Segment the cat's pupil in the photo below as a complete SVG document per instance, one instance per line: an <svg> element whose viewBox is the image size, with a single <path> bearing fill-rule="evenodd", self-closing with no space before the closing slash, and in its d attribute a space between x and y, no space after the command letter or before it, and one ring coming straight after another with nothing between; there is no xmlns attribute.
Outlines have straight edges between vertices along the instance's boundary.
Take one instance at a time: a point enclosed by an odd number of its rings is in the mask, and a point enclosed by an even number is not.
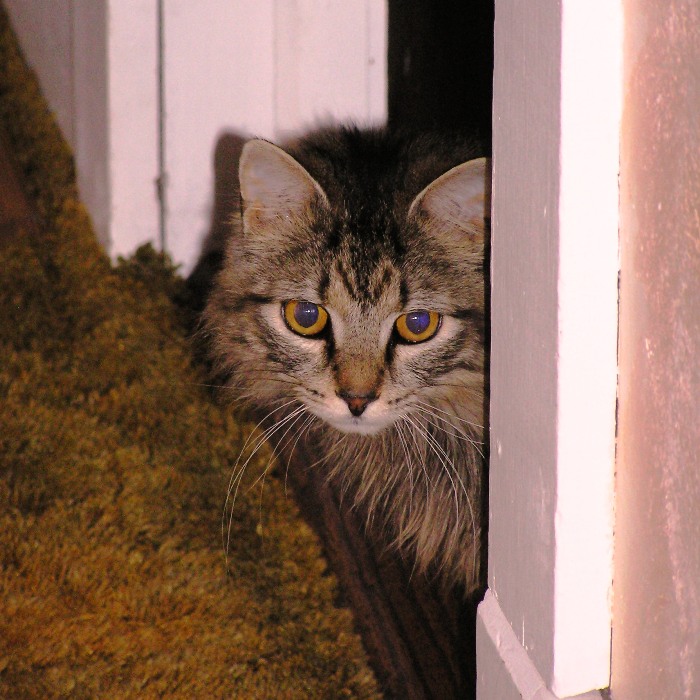
<svg viewBox="0 0 700 700"><path fill-rule="evenodd" d="M294 317L298 324L304 328L310 328L316 323L319 317L319 310L317 305L313 303L304 301L298 301L294 310Z"/></svg>
<svg viewBox="0 0 700 700"><path fill-rule="evenodd" d="M406 314L406 327L414 334L419 335L427 329L430 323L430 314L426 311L417 311Z"/></svg>

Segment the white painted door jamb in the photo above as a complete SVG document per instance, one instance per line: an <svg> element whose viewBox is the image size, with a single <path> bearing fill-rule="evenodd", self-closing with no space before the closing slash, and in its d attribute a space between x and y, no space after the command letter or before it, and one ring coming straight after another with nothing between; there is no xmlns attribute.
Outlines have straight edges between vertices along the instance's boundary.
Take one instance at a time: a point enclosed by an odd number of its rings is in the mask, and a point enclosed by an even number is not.
<svg viewBox="0 0 700 700"><path fill-rule="evenodd" d="M558 697L596 698L610 682L613 502L617 373L617 316L619 253L619 147L622 95L622 0L563 0L559 3L518 3L496 0L494 90L492 224L491 438L488 594L479 609L477 636L478 700L551 700Z"/></svg>
<svg viewBox="0 0 700 700"><path fill-rule="evenodd" d="M491 591L487 591L484 599L479 608L478 624L482 635L487 635L503 664L502 672L506 673L509 678L505 681L511 684L523 700L601 700L601 694L596 690L565 698L557 698L546 686L545 682L510 626L495 597Z"/></svg>

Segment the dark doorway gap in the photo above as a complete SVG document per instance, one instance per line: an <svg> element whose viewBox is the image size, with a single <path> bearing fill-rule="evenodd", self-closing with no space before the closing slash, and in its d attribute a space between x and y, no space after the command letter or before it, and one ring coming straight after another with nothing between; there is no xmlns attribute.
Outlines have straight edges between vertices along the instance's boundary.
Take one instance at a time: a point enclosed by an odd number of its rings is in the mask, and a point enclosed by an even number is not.
<svg viewBox="0 0 700 700"><path fill-rule="evenodd" d="M456 131L470 133L477 132L486 143L490 143L492 93L494 0L389 0L388 75L388 113L390 125L422 130Z"/></svg>

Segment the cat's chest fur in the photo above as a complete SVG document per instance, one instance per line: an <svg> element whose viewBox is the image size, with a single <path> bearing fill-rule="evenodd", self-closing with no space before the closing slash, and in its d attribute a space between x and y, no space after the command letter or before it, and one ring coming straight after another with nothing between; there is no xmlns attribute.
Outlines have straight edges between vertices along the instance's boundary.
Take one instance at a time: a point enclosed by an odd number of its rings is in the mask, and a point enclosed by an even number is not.
<svg viewBox="0 0 700 700"><path fill-rule="evenodd" d="M479 521L484 431L484 252L487 233L489 167L477 143L426 136L415 139L378 130L338 129L315 133L283 150L264 141L251 141L244 149L240 162L241 216L234 221L223 265L203 318L216 368L237 399L269 414L269 421L282 421L292 435L306 430L328 457L320 467L346 487L355 502L391 542L412 553L419 570L440 571L447 582L473 587L478 579Z"/></svg>

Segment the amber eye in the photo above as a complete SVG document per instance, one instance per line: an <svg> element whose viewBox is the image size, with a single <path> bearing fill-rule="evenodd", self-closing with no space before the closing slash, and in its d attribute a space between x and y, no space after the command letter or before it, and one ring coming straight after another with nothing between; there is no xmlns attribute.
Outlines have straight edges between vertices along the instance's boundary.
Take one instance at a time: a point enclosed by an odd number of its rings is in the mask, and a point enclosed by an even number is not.
<svg viewBox="0 0 700 700"><path fill-rule="evenodd" d="M412 343L419 343L427 340L433 337L439 328L442 316L436 312L431 311L417 310L402 315L397 318L395 326L398 334L402 340Z"/></svg>
<svg viewBox="0 0 700 700"><path fill-rule="evenodd" d="M283 306L283 316L289 328L296 333L305 336L315 336L321 333L326 326L328 319L328 314L324 308L312 302L296 300L287 301Z"/></svg>

